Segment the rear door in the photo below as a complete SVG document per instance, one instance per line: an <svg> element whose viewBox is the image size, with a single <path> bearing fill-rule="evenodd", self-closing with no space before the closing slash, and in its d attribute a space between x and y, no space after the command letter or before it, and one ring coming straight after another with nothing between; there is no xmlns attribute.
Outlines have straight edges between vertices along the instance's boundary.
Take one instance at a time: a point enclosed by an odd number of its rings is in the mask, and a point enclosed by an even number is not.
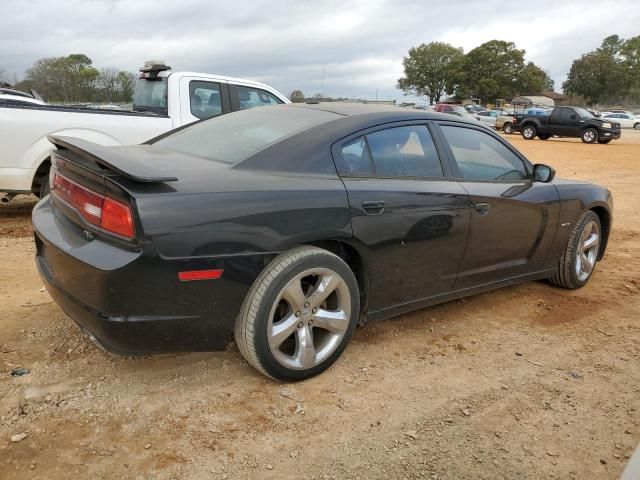
<svg viewBox="0 0 640 480"><path fill-rule="evenodd" d="M239 85L229 84L230 89L231 105L232 111L247 109L262 106L276 105L285 103L279 98L270 92L256 87Z"/></svg>
<svg viewBox="0 0 640 480"><path fill-rule="evenodd" d="M467 237L469 217L469 200L466 191L452 178L448 164L441 161L441 155L427 123L383 125L344 139L333 146L334 160L348 193L354 237L362 246L368 258L371 297L369 301L370 312L447 292L452 288L463 254Z"/></svg>
<svg viewBox="0 0 640 480"><path fill-rule="evenodd" d="M547 254L554 237L559 213L558 194L553 184L532 181L531 165L506 142L496 135L473 126L439 122L439 128L455 175L470 197L470 231L466 249L456 283L455 288L462 289L495 282L543 270Z"/></svg>

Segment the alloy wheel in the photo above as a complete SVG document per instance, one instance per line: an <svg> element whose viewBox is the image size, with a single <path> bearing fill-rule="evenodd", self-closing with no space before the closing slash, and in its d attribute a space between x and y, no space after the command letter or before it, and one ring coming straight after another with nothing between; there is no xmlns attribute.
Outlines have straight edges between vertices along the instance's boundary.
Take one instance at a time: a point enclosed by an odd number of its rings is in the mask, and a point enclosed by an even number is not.
<svg viewBox="0 0 640 480"><path fill-rule="evenodd" d="M298 274L286 284L277 297L271 310L268 325L268 337L269 349L276 360L285 367L298 370L307 370L319 364L328 358L340 344L349 328L351 315L351 295L345 280L335 271L325 268L313 268Z"/></svg>
<svg viewBox="0 0 640 480"><path fill-rule="evenodd" d="M590 130L586 130L583 134L583 138L587 143L591 143L596 139L596 135L594 131L589 129Z"/></svg>
<svg viewBox="0 0 640 480"><path fill-rule="evenodd" d="M593 221L589 221L584 227L581 233L576 253L575 268L575 272L577 277L580 282L584 282L589 278L595 266L599 249L600 235L599 226Z"/></svg>
<svg viewBox="0 0 640 480"><path fill-rule="evenodd" d="M534 137L535 132L533 128L531 127L525 127L523 131L523 134L525 138L529 139Z"/></svg>

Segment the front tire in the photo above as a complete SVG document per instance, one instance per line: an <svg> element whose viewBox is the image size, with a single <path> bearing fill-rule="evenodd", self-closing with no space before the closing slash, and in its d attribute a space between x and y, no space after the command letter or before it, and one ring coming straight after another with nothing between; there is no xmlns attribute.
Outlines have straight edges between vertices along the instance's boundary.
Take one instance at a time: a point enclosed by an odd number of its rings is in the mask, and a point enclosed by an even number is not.
<svg viewBox="0 0 640 480"><path fill-rule="evenodd" d="M334 363L344 350L356 326L360 305L358 284L349 266L339 257L328 251L312 246L300 246L281 254L270 263L255 281L244 302L235 324L234 337L240 351L249 364L267 376L281 381L298 381L317 375Z"/></svg>
<svg viewBox="0 0 640 480"><path fill-rule="evenodd" d="M553 285L568 289L576 289L585 285L593 274L599 254L601 238L601 224L598 215L592 211L586 211L575 225L571 233L564 252L558 264L556 274L549 280Z"/></svg>
<svg viewBox="0 0 640 480"><path fill-rule="evenodd" d="M537 132L536 128L532 125L526 125L522 130L522 137L527 140L532 140L536 137L537 133Z"/></svg>
<svg viewBox="0 0 640 480"><path fill-rule="evenodd" d="M546 134L544 135L538 135L538 138L542 140L547 140L549 139L551 135Z"/></svg>
<svg viewBox="0 0 640 480"><path fill-rule="evenodd" d="M582 141L583 143L592 144L597 142L598 140L598 131L593 128L589 128L585 129L581 136Z"/></svg>
<svg viewBox="0 0 640 480"><path fill-rule="evenodd" d="M600 144L608 144L613 140L609 138L610 139L599 139L598 142Z"/></svg>

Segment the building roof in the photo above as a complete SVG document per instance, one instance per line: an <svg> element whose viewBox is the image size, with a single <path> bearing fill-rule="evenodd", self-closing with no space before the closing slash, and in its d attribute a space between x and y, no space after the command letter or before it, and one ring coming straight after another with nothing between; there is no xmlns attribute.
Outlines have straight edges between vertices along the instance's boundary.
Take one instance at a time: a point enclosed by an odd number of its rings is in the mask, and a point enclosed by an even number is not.
<svg viewBox="0 0 640 480"><path fill-rule="evenodd" d="M554 99L547 96L520 96L513 99L510 103L517 105L521 105L544 106L553 108L555 105Z"/></svg>
<svg viewBox="0 0 640 480"><path fill-rule="evenodd" d="M563 94L556 92L551 91L547 92L542 92L541 95L552 99L556 101L559 100L565 100L566 96Z"/></svg>

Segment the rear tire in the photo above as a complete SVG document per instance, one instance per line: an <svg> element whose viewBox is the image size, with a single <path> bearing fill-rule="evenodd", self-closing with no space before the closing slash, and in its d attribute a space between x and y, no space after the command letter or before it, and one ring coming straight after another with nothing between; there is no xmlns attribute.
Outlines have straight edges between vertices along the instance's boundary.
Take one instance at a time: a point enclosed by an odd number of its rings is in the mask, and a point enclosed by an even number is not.
<svg viewBox="0 0 640 480"><path fill-rule="evenodd" d="M635 123L633 128L638 130L639 128L640 130L640 122L636 123Z"/></svg>
<svg viewBox="0 0 640 480"><path fill-rule="evenodd" d="M512 134L513 132L513 125L510 123L505 123L503 126L503 130L505 134Z"/></svg>
<svg viewBox="0 0 640 480"><path fill-rule="evenodd" d="M593 128L588 128L583 131L583 132L581 136L581 139L583 143L592 144L597 142L598 140L598 131Z"/></svg>
<svg viewBox="0 0 640 480"><path fill-rule="evenodd" d="M358 284L349 266L339 257L328 251L312 246L299 246L278 256L267 266L256 280L246 297L235 324L234 335L237 346L248 363L267 376L281 381L299 381L321 373L334 363L344 350L356 326L360 308Z"/></svg>
<svg viewBox="0 0 640 480"><path fill-rule="evenodd" d="M601 242L601 234L602 230L600 220L597 214L589 210L584 213L575 224L563 253L558 263L556 273L549 279L551 284L567 289L576 289L585 285L591 277L595 270Z"/></svg>
<svg viewBox="0 0 640 480"><path fill-rule="evenodd" d="M536 137L537 133L537 128L532 125L526 125L522 130L522 137L526 140L532 140Z"/></svg>

